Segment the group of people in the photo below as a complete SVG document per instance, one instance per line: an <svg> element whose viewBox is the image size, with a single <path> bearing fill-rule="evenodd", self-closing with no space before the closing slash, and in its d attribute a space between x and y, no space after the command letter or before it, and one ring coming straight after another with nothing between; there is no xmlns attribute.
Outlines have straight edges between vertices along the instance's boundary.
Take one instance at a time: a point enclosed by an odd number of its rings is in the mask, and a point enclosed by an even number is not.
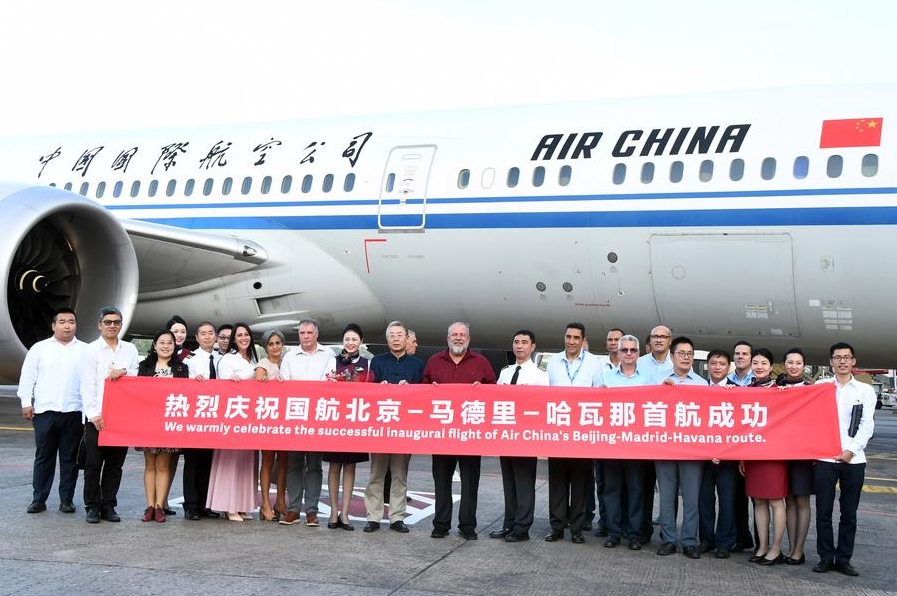
<svg viewBox="0 0 897 596"><path fill-rule="evenodd" d="M134 345L119 338L123 320L119 308L103 307L96 322L101 336L89 345L77 340L75 312L62 308L52 317L52 336L34 345L25 358L18 391L25 419L34 422L36 449L30 514L45 511L59 457L59 511L73 513L80 443L84 470L83 496L87 523L121 520L115 509L127 447L100 446L104 383L125 375L242 381L305 380L389 383L443 383L602 387L619 387L670 384L792 387L806 384L803 352L795 348L785 353L783 373L774 379L772 352L739 341L731 355L720 349L707 354L708 380L693 371L695 344L660 325L651 331L644 356L637 337L614 328L606 335L607 357L588 352L585 326L573 321L565 327L564 351L552 356L545 371L534 363L536 334L524 328L513 335L511 349L516 361L496 374L488 359L470 348L470 327L461 321L449 325L446 348L424 362L415 356L417 338L400 320L389 323L384 333L388 351L368 360L359 353L365 336L358 325L348 324L343 331L343 350L338 354L318 342L318 324L307 318L298 322L298 347L288 350L283 332L269 329L261 338L263 353L254 344L252 330L244 323L219 326L204 321L195 327L196 350L186 349L187 324L176 316L153 339L149 354L142 362ZM871 387L853 379L854 350L845 342L832 345L830 359L836 390L842 451L819 461L619 460L549 457L549 543L562 540L568 527L573 543L583 543L592 508L599 511L597 535L605 538L604 547L615 548L626 538L630 550L639 550L652 539L655 483L660 510L660 556L682 551L690 559L712 550L717 558L728 558L730 552L755 548L750 560L764 566L805 563L804 545L810 522L810 495L815 494L818 563L812 570L859 574L850 564L856 527L856 511L864 479L866 443L872 434L875 397ZM236 523L250 518L257 507L260 519L292 526L304 517L306 526L320 526L317 514L323 479L322 461L329 462L330 529L353 530L348 515L357 464L370 460L369 480L364 492L367 533L378 531L388 502L390 529L404 534L409 454L290 452L161 448L137 447L144 454L146 506L142 521L164 522L173 512L166 503L179 456L183 454L184 515L190 520L223 515ZM461 538L476 540L480 455L432 455L435 502L432 538L447 537L452 525L452 479L457 469L462 487L457 528ZM529 541L535 506L536 457L500 457L505 503L502 528L488 535L509 542ZM836 484L840 486L840 518L837 545L834 540L832 518ZM753 499L754 530L749 529L748 498ZM781 548L786 528L791 550L786 557ZM273 505L269 493L272 481L277 484ZM676 524L681 494L682 524Z"/></svg>

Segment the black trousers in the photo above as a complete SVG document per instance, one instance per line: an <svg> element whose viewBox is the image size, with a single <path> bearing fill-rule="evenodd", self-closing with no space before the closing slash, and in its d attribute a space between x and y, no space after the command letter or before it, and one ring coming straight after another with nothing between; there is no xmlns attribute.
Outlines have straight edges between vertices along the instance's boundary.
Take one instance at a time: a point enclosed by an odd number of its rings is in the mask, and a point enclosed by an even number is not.
<svg viewBox="0 0 897 596"><path fill-rule="evenodd" d="M185 513L198 513L204 510L206 506L213 455L213 449L195 449L191 448L182 450L184 457L184 463L182 473L182 480L184 496L184 507Z"/></svg>
<svg viewBox="0 0 897 596"><path fill-rule="evenodd" d="M645 470L645 463L640 460L602 460L605 479L604 499L607 512L607 528L609 537L620 538L625 537L630 540L639 540L642 536L641 530L644 505L644 495L643 490Z"/></svg>
<svg viewBox="0 0 897 596"><path fill-rule="evenodd" d="M816 510L817 551L821 561L833 563L849 563L853 553L857 521L857 510L864 481L866 464L837 463L818 461L814 471ZM840 484L838 539L836 547L834 540L832 519L836 484Z"/></svg>
<svg viewBox="0 0 897 596"><path fill-rule="evenodd" d="M549 474L549 510L550 526L553 531L563 531L568 522L572 532L581 532L585 517L587 494L593 490L594 483L593 474L593 460L577 458L549 458L548 462Z"/></svg>
<svg viewBox="0 0 897 596"><path fill-rule="evenodd" d="M512 530L517 533L527 533L532 525L534 517L535 497L535 485L537 465L537 457L516 457L500 456L504 499L504 517L503 528Z"/></svg>
<svg viewBox="0 0 897 596"><path fill-rule="evenodd" d="M477 525L476 514L481 461L481 456L439 455L432 455L432 469L435 487L435 514L433 522L434 529L448 531L451 527L453 505L452 496L452 478L457 465L460 471L461 483L461 497L459 509L458 524L459 529L474 531Z"/></svg>
<svg viewBox="0 0 897 596"><path fill-rule="evenodd" d="M98 447L98 431L92 422L87 422L84 427L86 452L86 463L84 473L84 484L83 495L85 508L107 509L117 506L117 494L121 481L123 465L128 451L128 447Z"/></svg>
<svg viewBox="0 0 897 596"><path fill-rule="evenodd" d="M48 499L55 476L58 455L60 475L58 490L60 501L73 501L78 475L76 463L78 448L83 431L82 416L81 411L69 412L47 411L33 416L33 425L36 450L33 471L33 501L43 503Z"/></svg>
<svg viewBox="0 0 897 596"><path fill-rule="evenodd" d="M650 541L654 531L653 524L653 515L656 478L656 469L653 460L645 460L643 464L644 475L643 490L643 504L641 530L642 540L646 542Z"/></svg>

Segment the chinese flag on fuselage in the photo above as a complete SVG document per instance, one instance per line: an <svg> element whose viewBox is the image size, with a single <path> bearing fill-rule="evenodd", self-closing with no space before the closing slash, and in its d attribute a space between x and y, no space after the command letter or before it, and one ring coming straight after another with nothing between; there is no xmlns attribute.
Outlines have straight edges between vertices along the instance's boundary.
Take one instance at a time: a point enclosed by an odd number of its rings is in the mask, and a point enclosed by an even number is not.
<svg viewBox="0 0 897 596"><path fill-rule="evenodd" d="M820 148L865 147L880 146L883 117L872 118L829 120L823 120L820 142Z"/></svg>

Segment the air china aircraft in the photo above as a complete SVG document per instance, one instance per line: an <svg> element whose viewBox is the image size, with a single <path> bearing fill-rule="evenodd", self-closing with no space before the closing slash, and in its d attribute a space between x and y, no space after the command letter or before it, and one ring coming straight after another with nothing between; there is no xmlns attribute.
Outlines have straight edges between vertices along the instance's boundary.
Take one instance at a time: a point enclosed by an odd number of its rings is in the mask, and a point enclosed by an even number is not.
<svg viewBox="0 0 897 596"><path fill-rule="evenodd" d="M102 304L118 304L132 333L151 334L175 312L190 321L247 322L256 330L293 329L300 316L317 318L324 338L336 339L344 324L357 321L373 338L395 317L413 326L424 342L441 346L450 321L469 320L476 347L505 349L516 328L532 328L546 345L559 343L567 321L583 321L593 338L616 326L642 336L660 322L696 340L699 348L728 347L742 337L776 351L800 345L814 362L825 362L829 344L842 339L856 344L864 366L891 366L897 351L892 245L897 227L897 140L889 124L897 107L897 87L871 87L747 92L270 124L0 139L0 216L6 287L0 312L0 380L14 382L27 347L46 334L53 309L72 304L82 321L79 336L91 340L93 315Z"/></svg>

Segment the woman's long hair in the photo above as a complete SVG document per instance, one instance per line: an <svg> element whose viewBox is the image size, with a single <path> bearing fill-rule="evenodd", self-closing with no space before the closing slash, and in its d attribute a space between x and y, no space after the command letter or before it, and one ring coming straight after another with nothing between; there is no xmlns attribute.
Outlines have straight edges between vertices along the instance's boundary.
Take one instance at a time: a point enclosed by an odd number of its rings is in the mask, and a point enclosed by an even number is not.
<svg viewBox="0 0 897 596"><path fill-rule="evenodd" d="M236 344L236 336L239 329L241 328L245 329L250 336L250 343L247 348L249 359L248 357L249 362L253 364L257 363L257 355L254 342L252 339L252 332L250 327L245 323L239 322L234 324L232 333L227 343L225 353L234 352L241 356L244 354L240 354Z"/></svg>

